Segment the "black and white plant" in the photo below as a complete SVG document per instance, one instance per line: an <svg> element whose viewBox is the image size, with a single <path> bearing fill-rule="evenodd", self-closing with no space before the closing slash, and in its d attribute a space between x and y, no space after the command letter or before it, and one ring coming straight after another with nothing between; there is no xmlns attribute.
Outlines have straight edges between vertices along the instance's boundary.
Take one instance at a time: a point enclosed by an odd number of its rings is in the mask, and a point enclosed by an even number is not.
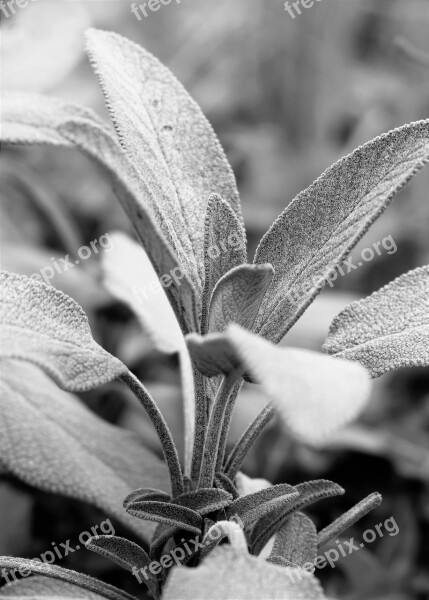
<svg viewBox="0 0 429 600"><path fill-rule="evenodd" d="M319 499L345 493L339 485L328 480L307 481L295 486L248 479L240 471L244 457L263 428L277 412L286 433L312 445L323 444L333 432L357 416L369 397L370 379L403 366L429 365L429 266L405 274L364 300L354 303L335 318L325 344L326 354L276 346L314 299L327 280L394 197L429 160L429 121L414 122L374 139L332 166L288 205L261 240L253 261L248 263L245 233L235 178L215 134L199 108L166 67L145 50L114 33L92 30L87 33L88 56L102 87L115 131L88 109L36 94L10 93L2 99L2 141L6 144L36 144L79 149L99 164L133 224L142 248L122 234L115 234L116 262L105 257L106 284L113 294L133 307L156 349L180 356L185 416L185 453L183 462L157 404L134 374L93 340L85 314L75 301L42 282L8 272L1 273L2 379L0 467L30 485L90 502L119 520L141 539L143 548L126 539L113 536L94 536L86 545L134 573L190 538L203 542L183 566L163 569L146 580L153 598L325 598L318 580L302 566L313 562L319 549L379 503L382 498L375 492L321 532L301 510ZM0 597L131 599L129 594L86 575L29 560L3 556L0 569L26 568L28 577L0 589ZM132 390L148 413L162 445L165 463L130 433L107 424L86 409L72 393L91 389L117 378ZM231 414L243 380L257 383L270 400L228 455L226 451ZM140 282L126 280L116 259L119 255L147 278L180 271L182 278L171 279L165 297L148 306L135 301L130 288ZM238 242L233 248L221 243L232 235ZM221 532L216 543L210 533L215 526ZM209 248L224 247L215 259ZM230 522L238 517L242 529Z"/></svg>

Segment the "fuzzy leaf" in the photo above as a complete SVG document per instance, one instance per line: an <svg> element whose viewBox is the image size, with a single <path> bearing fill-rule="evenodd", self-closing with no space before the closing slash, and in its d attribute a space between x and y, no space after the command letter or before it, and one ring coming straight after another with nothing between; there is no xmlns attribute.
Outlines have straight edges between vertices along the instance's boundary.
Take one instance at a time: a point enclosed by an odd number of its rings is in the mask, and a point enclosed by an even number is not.
<svg viewBox="0 0 429 600"><path fill-rule="evenodd" d="M110 355L93 340L86 315L79 305L60 291L33 279L2 271L0 275L1 296L0 311L2 341L1 358L12 358L29 361L39 366L55 380L59 386L68 391L84 391L97 387L118 377L126 371L126 367L117 359Z"/></svg>
<svg viewBox="0 0 429 600"><path fill-rule="evenodd" d="M375 508L380 505L382 501L382 496L376 492L371 494L360 502L329 525L319 532L317 542L319 547L337 537L359 520Z"/></svg>
<svg viewBox="0 0 429 600"><path fill-rule="evenodd" d="M281 484L262 489L257 492L246 495L236 500L227 508L226 512L227 518L231 518L236 515L243 521L245 525L249 525L275 507L277 503L292 502L298 499L299 493L295 488L287 484Z"/></svg>
<svg viewBox="0 0 429 600"><path fill-rule="evenodd" d="M299 494L298 498L290 503L286 501L286 506L281 506L272 513L262 517L255 526L254 530L252 531L251 542L252 553L259 554L270 538L279 530L289 517L293 513L300 510L306 506L326 498L344 494L345 490L337 484L327 480L314 480L305 482L294 487Z"/></svg>
<svg viewBox="0 0 429 600"><path fill-rule="evenodd" d="M351 304L334 319L324 349L335 356L356 361L365 366L374 378L397 368L416 366L429 366L429 265L409 272L403 275L370 296Z"/></svg>
<svg viewBox="0 0 429 600"><path fill-rule="evenodd" d="M81 402L71 394L62 391L38 368L30 363L12 360L3 360L1 369L2 391L2 409L0 413L0 457L7 471L26 483L49 492L57 493L91 503L119 520L143 538L149 537L154 527L130 517L122 508L122 499L140 484L169 488L168 474L163 462L141 444L135 435L105 422L83 406Z"/></svg>
<svg viewBox="0 0 429 600"><path fill-rule="evenodd" d="M305 350L288 348L279 348L236 325L231 325L224 334L210 334L202 338L193 333L187 336L188 347L195 364L208 376L241 368L245 370L245 377L260 383L263 391L272 401L288 431L304 442L315 445L323 444L335 430L346 424L357 416L364 406L368 398L370 390L370 379L364 368L353 362L327 357L322 354Z"/></svg>
<svg viewBox="0 0 429 600"><path fill-rule="evenodd" d="M196 568L181 567L173 569L168 579L163 592L163 600L222 600L229 598L244 600L258 600L265 598L272 600L326 600L319 583L314 576L302 570L280 567L244 553L224 545L214 549L206 559Z"/></svg>
<svg viewBox="0 0 429 600"><path fill-rule="evenodd" d="M89 539L85 544L88 549L101 555L113 561L123 568L131 572L139 571L151 563L151 559L147 553L141 547L127 539L115 536L101 535L103 536L95 536ZM144 579L148 588L150 589L154 597L158 598L158 582L149 573L149 577Z"/></svg>
<svg viewBox="0 0 429 600"><path fill-rule="evenodd" d="M247 255L246 248L246 234L243 225L228 203L216 194L212 194L208 201L205 221L204 244L204 286L202 300L202 316L201 331L204 335L208 331L207 320L209 306L212 293L217 283L228 271L246 262Z"/></svg>
<svg viewBox="0 0 429 600"><path fill-rule="evenodd" d="M126 496L123 502L124 509L132 502L138 501L153 500L163 502L169 502L171 499L170 495L164 491L151 488L138 488Z"/></svg>
<svg viewBox="0 0 429 600"><path fill-rule="evenodd" d="M262 301L274 275L274 271L270 264L264 265L241 265L231 270L220 279L216 285L211 300L208 319L208 332L222 332L229 323L237 323L246 329L251 330Z"/></svg>
<svg viewBox="0 0 429 600"><path fill-rule="evenodd" d="M188 492L176 497L173 502L191 509L197 512L201 515L205 515L219 510L229 505L233 499L232 495L225 491L220 489L208 488L201 488L197 490Z"/></svg>
<svg viewBox="0 0 429 600"><path fill-rule="evenodd" d="M297 512L289 518L275 534L274 545L267 562L275 562L276 557L279 557L286 561L290 566L304 567L306 563L314 563L317 556L317 533L316 528L312 520L307 516L301 512Z"/></svg>
<svg viewBox="0 0 429 600"><path fill-rule="evenodd" d="M263 238L257 250L255 258L255 263L271 263L276 271L270 292L266 295L253 331L274 342L278 342L296 321L315 297L334 270L339 265L393 198L405 185L429 160L429 120L406 125L374 139L339 161L322 174L308 189L300 193L275 221Z"/></svg>
<svg viewBox="0 0 429 600"><path fill-rule="evenodd" d="M113 252L104 253L102 261L105 283L112 295L125 304L134 312L142 328L157 349L162 352L179 354L183 400L185 431L185 464L189 473L192 456L195 422L195 393L192 367L184 338L173 310L163 289L163 283L167 284L173 281L172 276L167 274L166 278L159 280L157 275L144 249L125 234L118 232L110 234L113 247Z"/></svg>
<svg viewBox="0 0 429 600"><path fill-rule="evenodd" d="M200 515L192 509L177 505L173 503L169 503L156 501L137 501L129 503L126 507L126 511L130 514L141 519L146 519L169 525L176 526L196 534L200 533L202 523L202 519Z"/></svg>
<svg viewBox="0 0 429 600"><path fill-rule="evenodd" d="M179 282L175 281L167 291L168 295L182 328L185 332L198 330L198 324L195 291L189 278L171 249L162 229L162 223L153 193L142 179L116 139L106 126L85 109L64 104L47 96L39 96L31 94L7 93L2 108L2 122L1 141L7 144L45 144L79 149L99 164L108 178L113 184L121 204L133 224L140 241L146 249L153 265L159 276L173 272L182 276ZM43 105L41 123L39 120L37 110ZM70 115L65 117L70 109Z"/></svg>
<svg viewBox="0 0 429 600"><path fill-rule="evenodd" d="M233 482L226 474L221 472L216 472L214 479L214 484L216 488L225 490L227 492L235 499L239 496L238 492Z"/></svg>
<svg viewBox="0 0 429 600"><path fill-rule="evenodd" d="M0 598L3 597L19 600L26 598L30 600L75 600L105 600L106 597L87 590L84 590L76 585L44 576L36 575L18 580L5 586L0 589ZM13 577L9 578L13 581Z"/></svg>
<svg viewBox="0 0 429 600"><path fill-rule="evenodd" d="M37 578L37 586L44 585L50 590L62 592L62 582L68 583L70 588L74 593L73 586L82 591L80 596L73 596L76 597L93 600L97 600L97 595L106 600L136 600L135 597L112 586L87 575L83 574L54 565L44 564L39 561L12 557L0 557L0 569L13 570L25 569L28 577L31 574L41 575L52 580L52 584ZM24 582L23 586L25 590Z"/></svg>
<svg viewBox="0 0 429 600"><path fill-rule="evenodd" d="M203 245L204 241L204 222L208 198L212 192L218 193L226 200L241 219L239 200L234 177L223 151L212 129L199 108L168 69L143 48L117 34L92 29L87 32L87 48L90 59L102 87L108 108L121 143L130 159L155 194L163 223L163 230L168 231L168 241L186 269L200 297L202 292L204 277Z"/></svg>

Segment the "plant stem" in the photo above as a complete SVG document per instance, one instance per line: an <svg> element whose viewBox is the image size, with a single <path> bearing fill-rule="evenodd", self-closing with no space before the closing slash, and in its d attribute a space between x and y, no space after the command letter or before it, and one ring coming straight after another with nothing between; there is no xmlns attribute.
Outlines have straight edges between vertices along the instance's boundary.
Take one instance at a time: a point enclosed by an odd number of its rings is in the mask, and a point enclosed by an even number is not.
<svg viewBox="0 0 429 600"><path fill-rule="evenodd" d="M245 431L231 452L226 462L224 470L225 474L233 481L237 474L249 450L263 429L273 417L275 412L271 404L267 404L264 408L255 418Z"/></svg>
<svg viewBox="0 0 429 600"><path fill-rule="evenodd" d="M225 376L216 396L212 409L209 421L207 433L204 446L198 488L212 487L214 478L220 439L222 432L222 427L226 408L234 387L240 378L242 374L241 370L235 370Z"/></svg>
<svg viewBox="0 0 429 600"><path fill-rule="evenodd" d="M166 422L161 412L153 399L142 384L130 371L121 376L121 380L130 388L142 404L148 415L157 433L160 440L164 455L169 471L173 498L184 492L184 481L178 453L172 435Z"/></svg>
<svg viewBox="0 0 429 600"><path fill-rule="evenodd" d="M195 393L196 401L195 410L196 414L195 419L194 440L191 470L191 480L197 482L199 478L204 447L205 438L205 434L207 426L208 401L206 388L207 383L202 374L195 370L194 369Z"/></svg>

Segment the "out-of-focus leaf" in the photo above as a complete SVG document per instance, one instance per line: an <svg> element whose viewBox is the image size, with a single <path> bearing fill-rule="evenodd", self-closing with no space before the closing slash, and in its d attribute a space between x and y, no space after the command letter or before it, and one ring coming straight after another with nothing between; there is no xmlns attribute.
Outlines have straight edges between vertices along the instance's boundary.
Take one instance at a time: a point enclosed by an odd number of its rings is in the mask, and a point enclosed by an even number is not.
<svg viewBox="0 0 429 600"><path fill-rule="evenodd" d="M97 600L101 598L105 600L136 600L135 597L112 586L87 575L83 574L54 565L44 564L39 561L12 557L0 557L0 569L13 570L25 570L28 578L32 574L43 576L35 578L34 590L44 598L43 592L47 592L49 597L55 592L54 596L61 592L60 598L64 598L63 591L68 594L65 598L76 598L88 600ZM13 593L21 588L26 592L32 589L33 583L30 579L11 585L9 589L12 593L10 597L14 597ZM17 600L22 594L16 594ZM0 597L4 589L3 587L0 591Z"/></svg>
<svg viewBox="0 0 429 600"><path fill-rule="evenodd" d="M164 278L159 279L146 253L143 248L124 234L118 232L110 234L114 250L104 254L102 262L104 273L105 284L113 296L131 308L138 319L142 328L157 349L162 352L179 354L183 400L185 431L185 464L189 472L193 449L195 409L195 396L192 366L181 329L163 288L164 284L170 286L174 275L165 274ZM180 277L177 282L180 286Z"/></svg>
<svg viewBox="0 0 429 600"><path fill-rule="evenodd" d="M85 4L79 3L66 4L38 1L20 5L17 11L12 3L8 8L5 4L2 16L2 89L14 89L40 91L52 89L65 79L78 63L83 54L82 32L90 25L90 19Z"/></svg>
<svg viewBox="0 0 429 600"><path fill-rule="evenodd" d="M296 321L315 297L334 270L344 259L370 226L402 188L429 161L429 119L404 126L374 139L339 161L322 174L308 189L300 193L276 220L263 238L257 250L255 258L255 263L271 263L276 271L270 292L266 295L255 325L255 332L277 343Z"/></svg>
<svg viewBox="0 0 429 600"><path fill-rule="evenodd" d="M273 600L322 600L326 599L319 583L315 577L303 570L277 566L224 545L214 549L204 561L196 568L179 567L173 569L167 581L163 594L163 600L221 600L228 598L244 600L259 600L264 597Z"/></svg>
<svg viewBox="0 0 429 600"><path fill-rule="evenodd" d="M0 272L0 289L1 293L0 314L2 339L1 358L11 358L29 361L39 366L55 380L59 386L68 391L85 391L101 385L114 379L126 372L126 367L117 359L109 354L93 340L86 315L80 306L69 297L52 287L27 277L5 272Z"/></svg>
<svg viewBox="0 0 429 600"><path fill-rule="evenodd" d="M235 267L246 262L246 233L243 225L229 204L216 194L212 194L208 201L205 221L204 244L204 264L205 268L203 293L202 298L202 309L201 330L203 334L207 333L207 317L212 293L218 281L229 271Z"/></svg>
<svg viewBox="0 0 429 600"><path fill-rule="evenodd" d="M231 323L237 323L246 329L251 330L260 306L274 274L273 268L268 265L241 265L231 270L220 279L215 287L211 300L208 318L208 332L221 332Z"/></svg>
<svg viewBox="0 0 429 600"><path fill-rule="evenodd" d="M135 167L128 159L119 143L103 122L87 109L76 106L72 106L50 98L31 94L10 93L3 99L1 141L7 144L44 144L76 148L88 155L100 165L114 186L119 199L125 211L133 224L140 241L146 249L150 259L160 277L165 274L181 274L180 281L175 280L168 290L168 294L180 323L185 331L198 330L198 322L195 293L192 283L168 244L164 234L158 226L160 222L153 191L139 175ZM142 198L148 200L144 204Z"/></svg>
<svg viewBox="0 0 429 600"><path fill-rule="evenodd" d="M74 599L79 600L105 600L106 596L83 589L73 584L40 575L32 576L18 580L5 586L0 589L0 598L3 597L19 600L26 598L30 600L70 600Z"/></svg>
<svg viewBox="0 0 429 600"><path fill-rule="evenodd" d="M364 407L370 393L370 379L364 368L354 362L331 358L314 352L299 349L279 348L236 325L231 325L224 334L210 334L202 339L194 334L186 336L191 355L198 368L208 376L223 372L230 372L240 366L245 370L247 377L261 384L262 390L272 401L287 429L303 441L316 445L325 443L333 432L356 417Z"/></svg>
<svg viewBox="0 0 429 600"><path fill-rule="evenodd" d="M401 367L422 366L429 366L429 265L409 272L403 275L370 296L350 305L334 319L324 349L335 356L360 362L375 377Z"/></svg>
<svg viewBox="0 0 429 600"><path fill-rule="evenodd" d="M226 200L241 220L240 204L234 176L223 151L210 125L197 105L168 69L143 48L117 34L92 29L87 32L87 48L90 59L102 87L109 110L121 143L142 178L153 191L157 200L156 205L161 221L161 228L172 248L191 279L200 299L204 282L204 223L208 199L211 193L218 193Z"/></svg>
<svg viewBox="0 0 429 600"><path fill-rule="evenodd" d="M122 506L123 498L140 485L153 486L169 490L169 477L164 463L142 445L135 435L103 421L87 409L71 394L61 391L38 367L26 362L3 359L1 371L2 387L2 409L0 415L0 458L8 471L26 483L47 491L86 501L115 517L143 538L149 537L154 527L128 516Z"/></svg>
<svg viewBox="0 0 429 600"><path fill-rule="evenodd" d="M304 567L304 565L310 563L314 564L317 554L317 533L316 528L312 520L307 516L300 512L296 512L288 519L276 533L273 548L267 561L276 564L276 559L280 558L285 561L287 566L293 566Z"/></svg>
<svg viewBox="0 0 429 600"><path fill-rule="evenodd" d="M255 493L272 486L270 482L264 479L258 478L253 478L249 477L242 472L238 472L235 478L235 484L240 497Z"/></svg>

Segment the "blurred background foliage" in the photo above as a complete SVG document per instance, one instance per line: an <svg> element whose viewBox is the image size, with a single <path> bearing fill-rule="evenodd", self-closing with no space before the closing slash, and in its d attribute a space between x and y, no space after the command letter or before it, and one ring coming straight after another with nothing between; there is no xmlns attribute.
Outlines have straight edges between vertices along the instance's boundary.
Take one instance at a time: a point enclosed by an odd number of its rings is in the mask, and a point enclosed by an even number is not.
<svg viewBox="0 0 429 600"><path fill-rule="evenodd" d="M279 0L184 0L164 7L138 22L127 0L99 1L37 0L8 19L2 15L2 88L42 92L90 106L106 117L102 96L84 54L83 31L88 25L113 30L142 44L167 64L201 105L222 141L237 177L248 234L250 259L263 232L298 192L308 186L331 163L374 136L405 123L429 117L429 2L425 0L322 0L292 20ZM415 368L376 380L370 405L360 421L333 439L329 446L317 452L285 438L274 422L247 458L246 473L276 482L297 482L320 477L337 481L346 488L347 496L317 505L310 510L319 528L374 489L384 494L384 504L349 533L359 539L365 529L393 515L401 531L396 537L384 536L366 549L319 573L330 595L341 599L429 599L429 370ZM133 231L110 189L94 165L80 155L66 150L3 148L0 183L2 268L29 275L50 264L51 257L75 256L80 247L112 230ZM429 261L429 172L428 168L405 190L361 242L354 255L390 234L398 245L396 254L381 253L361 268L336 280L335 287L324 291L282 343L319 350L334 315L355 298L370 293L402 273ZM109 296L103 285L99 257L94 255L77 268L58 275L50 282L76 299L87 311L96 339L136 371L159 403L177 439L183 434L180 391L176 357L155 355L132 314ZM0 482L0 553L32 557L94 525L104 517L83 504L31 490L5 478ZM137 431L159 452L157 441L140 408L119 384L113 384L81 396L85 403L104 418ZM82 551L65 558L60 564L95 574L130 591L143 593L134 579L101 557ZM265 402L255 386L244 389L233 426L235 439Z"/></svg>

